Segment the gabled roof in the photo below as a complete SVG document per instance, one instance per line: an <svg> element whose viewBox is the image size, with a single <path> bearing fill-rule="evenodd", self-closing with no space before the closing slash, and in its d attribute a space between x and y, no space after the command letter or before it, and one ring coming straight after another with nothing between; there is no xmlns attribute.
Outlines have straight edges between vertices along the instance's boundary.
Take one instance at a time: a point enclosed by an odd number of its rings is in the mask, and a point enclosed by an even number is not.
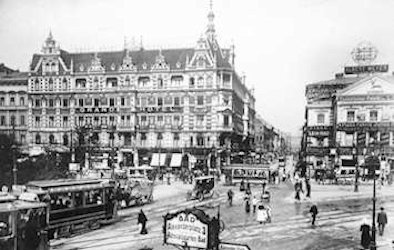
<svg viewBox="0 0 394 250"><path fill-rule="evenodd" d="M61 49L60 56L68 69L71 67L71 61L72 63L74 72L87 72L93 59L97 56L106 72L118 71L119 67L123 64L123 60L126 56L127 50L93 53L95 52L79 53L70 53ZM146 66L147 71L155 64L157 55L158 56L163 54L165 62L169 65L171 70L180 70L185 68L186 60L187 57L191 58L194 53L194 49L187 48L185 49L175 49L153 50L145 50L143 49L129 52L129 55L132 59L132 63L136 66L138 70L144 70L143 65L145 62ZM35 69L42 55L34 53L31 67L31 71ZM115 66L115 70L113 70L113 66ZM83 68L83 71L79 70Z"/></svg>
<svg viewBox="0 0 394 250"><path fill-rule="evenodd" d="M394 94L394 77L390 75L373 75L364 78L357 82L356 82L341 90L337 94L338 96L349 95L363 95L390 94Z"/></svg>

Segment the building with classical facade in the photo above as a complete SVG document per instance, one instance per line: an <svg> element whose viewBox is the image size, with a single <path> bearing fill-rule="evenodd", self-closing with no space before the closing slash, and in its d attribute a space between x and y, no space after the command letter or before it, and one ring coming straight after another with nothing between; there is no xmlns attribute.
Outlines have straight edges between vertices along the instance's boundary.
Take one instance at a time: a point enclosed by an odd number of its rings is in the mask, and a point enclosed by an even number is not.
<svg viewBox="0 0 394 250"><path fill-rule="evenodd" d="M0 132L14 136L17 143L26 144L28 126L28 112L27 105L28 101L27 88L28 77L27 73L22 73L4 66L4 64L0 64Z"/></svg>
<svg viewBox="0 0 394 250"><path fill-rule="evenodd" d="M372 65L370 60L366 62L355 60L359 65L344 68L344 73L336 74L335 79L310 84L306 86L306 93L307 103L305 111L305 125L303 130L302 151L307 161L317 168L330 167L341 164L341 160L357 160L361 163L366 155L373 151L382 156L394 157L394 143L393 139L394 125L394 76L386 73L389 65ZM358 53L374 50L373 48L363 45L358 47Z"/></svg>
<svg viewBox="0 0 394 250"><path fill-rule="evenodd" d="M179 165L182 157L194 162L200 160L218 166L220 160L229 164L231 151L250 150L254 136L255 99L252 91L248 89L234 68L234 47L227 49L221 48L216 38L213 10L208 15L208 25L205 36L198 39L194 47L156 50L150 50L142 48L135 50L108 51L88 53L73 53L60 48L51 33L45 41L41 53L33 55L28 78L28 134L27 142L31 145L55 145L68 148L84 143L89 145L90 154L105 160L113 152L114 161L126 165L140 164L144 159L150 159L160 165Z"/></svg>

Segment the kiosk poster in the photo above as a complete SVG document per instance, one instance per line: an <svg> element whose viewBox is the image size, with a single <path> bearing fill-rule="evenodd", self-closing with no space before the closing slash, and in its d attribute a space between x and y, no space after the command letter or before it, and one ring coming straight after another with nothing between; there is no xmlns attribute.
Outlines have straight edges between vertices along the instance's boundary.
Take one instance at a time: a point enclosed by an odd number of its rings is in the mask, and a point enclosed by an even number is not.
<svg viewBox="0 0 394 250"><path fill-rule="evenodd" d="M175 245L193 247L203 249L207 249L208 245L208 224L204 223L198 218L194 214L185 212L180 212L174 217L170 218L166 218L165 223L165 243Z"/></svg>

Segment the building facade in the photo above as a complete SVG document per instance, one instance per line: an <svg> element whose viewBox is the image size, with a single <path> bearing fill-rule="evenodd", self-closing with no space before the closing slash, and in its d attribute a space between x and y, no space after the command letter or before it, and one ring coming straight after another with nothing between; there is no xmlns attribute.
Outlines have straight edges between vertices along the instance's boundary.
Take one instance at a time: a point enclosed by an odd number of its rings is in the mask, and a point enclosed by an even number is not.
<svg viewBox="0 0 394 250"><path fill-rule="evenodd" d="M305 159L316 168L326 168L341 164L342 160L352 160L362 164L365 156L373 152L382 156L394 157L394 145L393 141L394 121L394 76L386 73L389 65L371 65L372 60L365 62L355 60L358 65L345 68L344 73L336 74L335 79L310 84L306 86L306 95L307 103L305 111L305 124L303 131L302 146L301 150ZM358 48L357 53L363 53L363 50L373 52L373 48L363 45ZM364 56L353 55L357 58L367 58Z"/></svg>
<svg viewBox="0 0 394 250"><path fill-rule="evenodd" d="M25 73L21 73L4 66L3 64L0 64L0 133L8 134L14 137L17 143L22 144L26 144L27 140L28 122L28 111L27 107L28 99L27 91L28 75Z"/></svg>
<svg viewBox="0 0 394 250"><path fill-rule="evenodd" d="M213 20L214 15L211 9L208 16L208 27L205 35L198 40L194 48L155 50L140 49L89 53L70 53L60 48L51 33L45 41L41 53L33 55L28 80L28 144L33 145L48 145L69 148L76 144L88 142L90 155L96 154L104 159L112 153L116 164L133 165L139 164L143 158L152 158L152 153L166 153L164 161L171 162L171 154L177 153L218 166L220 160L229 164L231 151L248 149L253 141L254 133L255 100L252 91L247 88L234 69L234 48L222 49L217 42Z"/></svg>

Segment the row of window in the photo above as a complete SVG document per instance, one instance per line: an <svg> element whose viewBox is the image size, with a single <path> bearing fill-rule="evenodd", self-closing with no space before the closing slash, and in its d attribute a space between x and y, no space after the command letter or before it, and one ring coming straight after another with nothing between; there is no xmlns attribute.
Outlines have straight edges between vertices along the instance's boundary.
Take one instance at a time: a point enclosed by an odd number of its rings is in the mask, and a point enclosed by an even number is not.
<svg viewBox="0 0 394 250"><path fill-rule="evenodd" d="M25 106L25 97L20 97L19 99L19 103L16 103L16 98L12 96L9 98L9 102L8 105L11 106ZM0 106L5 106L7 105L6 100L6 98L4 97L0 97Z"/></svg>
<svg viewBox="0 0 394 250"><path fill-rule="evenodd" d="M9 118L9 123L7 123L6 118L7 117L3 115L1 116L0 117L0 126L7 126L8 124L12 126L14 125L25 126L25 116L23 115L20 116L19 122L17 125L16 116L12 115Z"/></svg>
<svg viewBox="0 0 394 250"><path fill-rule="evenodd" d="M371 110L369 113L369 121L377 121L378 119L378 111L374 110ZM355 116L355 111L347 111L347 122L352 122L356 121ZM365 115L361 115L361 114L357 116L357 121L365 121L366 119Z"/></svg>
<svg viewBox="0 0 394 250"><path fill-rule="evenodd" d="M213 84L213 77L207 77L206 80L202 77L195 78L191 77L189 80L189 88L204 88L204 84L208 88L212 88ZM88 87L91 89L100 89L100 80L98 77L94 77L91 85L88 84L88 80L85 78L79 78L75 80L75 85L77 89L85 89ZM54 81L51 77L47 83L42 87L40 80L36 79L34 82L34 90L38 91L44 89L49 91L54 90L55 85ZM144 76L138 78L137 82L139 87L153 87L153 82L150 77ZM118 79L115 77L110 77L105 79L105 86L101 86L107 88L118 87ZM172 86L180 86L184 80L182 76L172 76L170 82ZM167 82L163 78L159 77L156 82L159 89L163 88L167 86ZM59 86L60 89L67 90L69 89L68 79L64 78ZM129 86L131 83L131 79L127 76L124 81L124 85ZM226 82L230 81L229 76L223 80Z"/></svg>
<svg viewBox="0 0 394 250"><path fill-rule="evenodd" d="M355 111L347 111L347 115L346 120L348 122L355 122L356 120L356 118ZM371 110L369 113L369 121L374 122L374 121L378 121L378 111L374 110ZM325 122L325 115L323 114L317 114L317 123L320 124L324 124ZM357 121L366 121L366 119L365 114L361 114L357 116Z"/></svg>

